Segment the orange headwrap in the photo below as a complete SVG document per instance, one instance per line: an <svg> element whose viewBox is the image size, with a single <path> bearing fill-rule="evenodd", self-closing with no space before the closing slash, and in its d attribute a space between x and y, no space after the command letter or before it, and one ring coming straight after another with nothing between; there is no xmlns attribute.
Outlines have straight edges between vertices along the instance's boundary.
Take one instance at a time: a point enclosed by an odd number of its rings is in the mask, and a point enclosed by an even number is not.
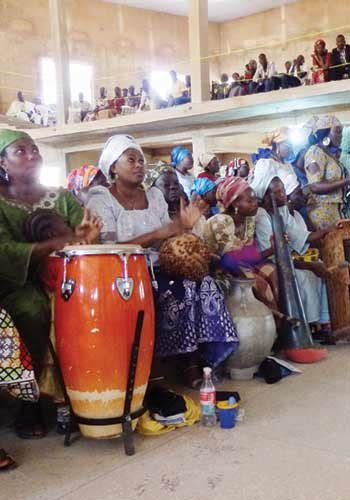
<svg viewBox="0 0 350 500"><path fill-rule="evenodd" d="M218 201L222 203L225 208L228 208L242 193L248 189L250 189L250 185L246 181L239 177L226 177L218 186L216 196Z"/></svg>

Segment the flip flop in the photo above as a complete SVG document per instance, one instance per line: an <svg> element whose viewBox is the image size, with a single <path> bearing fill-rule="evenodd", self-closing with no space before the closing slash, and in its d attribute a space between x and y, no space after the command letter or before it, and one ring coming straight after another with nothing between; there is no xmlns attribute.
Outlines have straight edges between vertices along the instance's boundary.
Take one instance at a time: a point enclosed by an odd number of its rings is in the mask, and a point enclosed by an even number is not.
<svg viewBox="0 0 350 500"><path fill-rule="evenodd" d="M32 417L28 416L21 416L16 418L15 425L15 429L16 435L22 439L41 439L46 436L46 431L44 426L42 422Z"/></svg>
<svg viewBox="0 0 350 500"><path fill-rule="evenodd" d="M3 471L7 471L15 469L18 465L13 458L9 455L8 455L4 449L0 449L0 472Z"/></svg>

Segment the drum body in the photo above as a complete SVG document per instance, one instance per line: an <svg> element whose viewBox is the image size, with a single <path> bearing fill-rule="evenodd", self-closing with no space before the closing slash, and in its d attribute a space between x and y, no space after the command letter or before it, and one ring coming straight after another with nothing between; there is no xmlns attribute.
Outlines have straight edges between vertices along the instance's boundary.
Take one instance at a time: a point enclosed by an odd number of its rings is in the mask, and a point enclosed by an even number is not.
<svg viewBox="0 0 350 500"><path fill-rule="evenodd" d="M155 325L152 287L144 254L140 247L127 245L92 245L67 247L62 252L66 257L49 257L45 281L48 286L55 288L55 331L57 351L66 387L75 415L87 418L100 419L117 417L123 414L131 352L134 336L138 311L145 310L131 411L137 411L142 405L150 374L154 345ZM118 436L122 431L120 424L98 426L84 424L79 427L84 436L96 438L109 438Z"/></svg>

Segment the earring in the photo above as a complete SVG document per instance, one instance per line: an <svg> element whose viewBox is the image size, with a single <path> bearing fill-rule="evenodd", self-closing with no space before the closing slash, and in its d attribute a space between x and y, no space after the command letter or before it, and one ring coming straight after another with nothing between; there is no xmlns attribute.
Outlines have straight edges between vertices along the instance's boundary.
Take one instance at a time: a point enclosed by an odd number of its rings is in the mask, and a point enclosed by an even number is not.
<svg viewBox="0 0 350 500"><path fill-rule="evenodd" d="M322 143L324 147L328 147L330 145L331 141L330 137L329 136L325 137L322 141Z"/></svg>
<svg viewBox="0 0 350 500"><path fill-rule="evenodd" d="M237 206L236 208L235 206L234 210L234 214L237 215L239 211Z"/></svg>
<svg viewBox="0 0 350 500"><path fill-rule="evenodd" d="M10 182L8 173L1 165L0 167L0 184L2 180L3 185L4 184L9 184L9 182Z"/></svg>

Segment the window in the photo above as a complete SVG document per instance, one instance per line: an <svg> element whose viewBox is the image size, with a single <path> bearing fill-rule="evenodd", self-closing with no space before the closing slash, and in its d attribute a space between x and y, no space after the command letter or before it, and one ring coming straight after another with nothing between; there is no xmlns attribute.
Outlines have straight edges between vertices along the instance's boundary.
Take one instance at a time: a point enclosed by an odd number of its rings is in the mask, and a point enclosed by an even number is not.
<svg viewBox="0 0 350 500"><path fill-rule="evenodd" d="M63 184L62 183L62 168L59 166L43 166L41 169L40 176L40 180L41 184L52 187L58 187Z"/></svg>
<svg viewBox="0 0 350 500"><path fill-rule="evenodd" d="M172 84L171 78L169 72L167 71L154 70L151 74L150 82L151 86L156 92L160 97L161 99L166 100ZM177 78L185 83L185 75L177 74Z"/></svg>
<svg viewBox="0 0 350 500"><path fill-rule="evenodd" d="M71 100L72 102L78 99L79 92L84 93L84 98L90 102L92 102L92 97L93 73L92 66L85 63L74 62L70 62L70 82ZM53 59L44 57L40 62L40 70L42 85L42 100L46 105L56 104L57 100L56 77L56 67Z"/></svg>
<svg viewBox="0 0 350 500"><path fill-rule="evenodd" d="M41 72L42 90L42 100L46 105L55 104L57 101L56 78L56 70L54 60L50 58L42 58L40 68Z"/></svg>

